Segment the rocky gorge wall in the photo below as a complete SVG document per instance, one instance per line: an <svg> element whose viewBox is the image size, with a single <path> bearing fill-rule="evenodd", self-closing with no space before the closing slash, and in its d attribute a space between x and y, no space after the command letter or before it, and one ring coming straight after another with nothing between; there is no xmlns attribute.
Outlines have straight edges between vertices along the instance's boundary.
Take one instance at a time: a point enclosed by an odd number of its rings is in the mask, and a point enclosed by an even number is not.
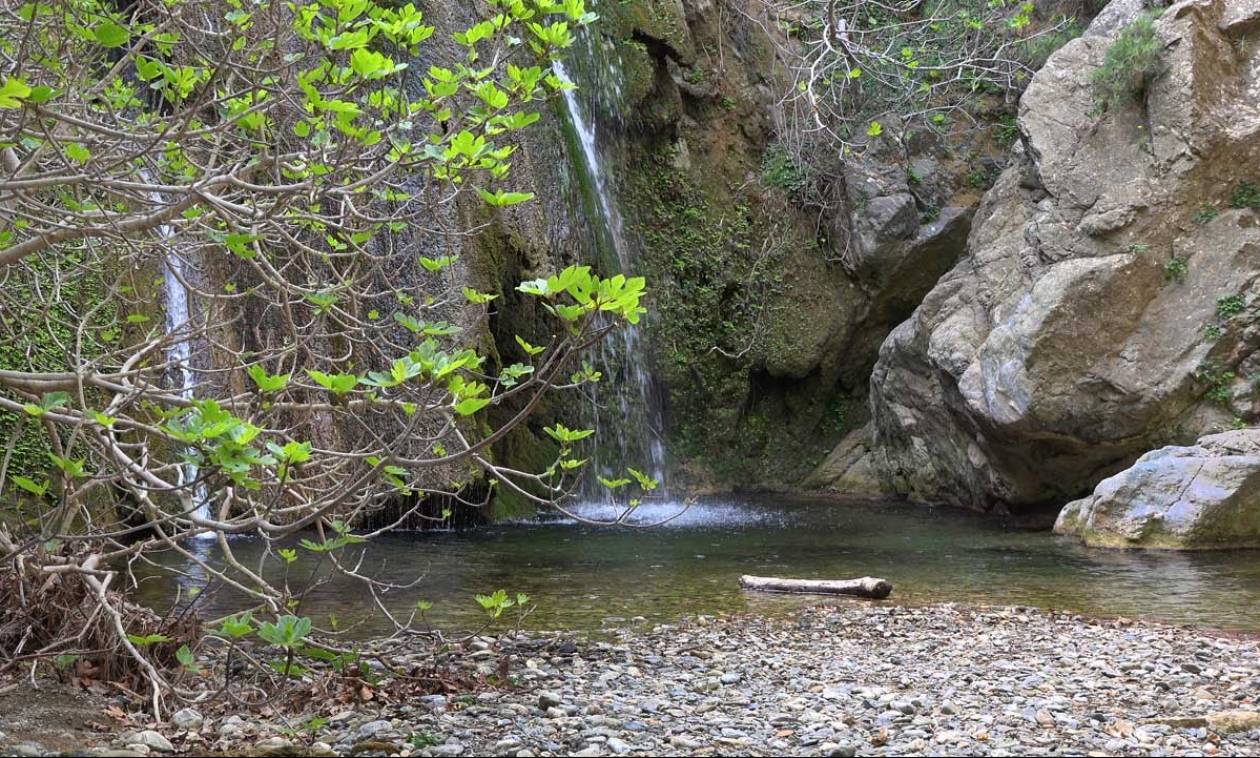
<svg viewBox="0 0 1260 758"><path fill-rule="evenodd" d="M714 3L707 0L639 0L594 5L602 17L593 29L620 70L620 81L595 101L600 136L612 161L612 186L650 287L647 355L664 408L665 436L674 480L689 489L780 488L828 484L827 476L810 476L840 440L867 420L867 381L881 342L962 254L973 211L985 187L1000 168L1007 148L995 135L1005 113L1000 97L989 100L979 128L959 129L956 135L891 128L856 155L827 189L845 194L844 201L822 212L808 203L804 187L816 179L779 148L775 105L788 87L782 51L794 44L783 32L763 23L760 3Z"/></svg>
<svg viewBox="0 0 1260 758"><path fill-rule="evenodd" d="M982 509L1058 504L1082 494L1153 446L1189 441L1207 432L1245 424L1255 419L1256 332L1254 306L1260 247L1255 182L1260 181L1260 54L1260 5L1242 0L1200 0L1175 4L1156 21L1162 63L1143 97L1101 113L1092 77L1119 31L1144 9L1136 2L1116 0L1080 38L1055 53L1029 86L1020 104L1016 158L981 204L964 258L935 286L912 316L885 341L872 376L873 467L884 487L919 499Z"/></svg>
<svg viewBox="0 0 1260 758"><path fill-rule="evenodd" d="M609 6L596 30L626 76L596 118L614 165L613 187L652 289L647 355L662 400L674 482L687 489L796 488L897 496L1000 513L1061 505L1100 488L1065 510L1058 529L1100 545L1179 547L1232 546L1256 543L1251 501L1255 446L1248 435L1226 444L1201 436L1254 423L1260 408L1255 286L1260 268L1260 5L1253 0L1194 0L1153 12L1137 0L1114 0L1032 78L1012 119L999 99L979 102L979 123L952 130L888 129L846 159L838 185L845 201L821 214L800 190L813 179L779 151L775 102L784 88L783 50L792 43L757 21L757 8L695 0L645 0ZM1157 63L1141 88L1104 106L1096 74L1121 36L1148 12L1155 20Z"/></svg>
<svg viewBox="0 0 1260 758"><path fill-rule="evenodd" d="M595 4L594 42L615 61L614 81L582 80L609 169L609 182L650 291L644 354L663 406L671 477L679 489L810 488L865 494L898 494L985 510L1066 502L1149 449L1250 419L1250 299L1254 210L1230 207L1232 194L1255 173L1254 12L1239 1L1175 5L1159 23L1164 66L1143 101L1100 113L1091 77L1116 33L1142 10L1134 0L1115 0L1080 39L1060 49L1030 83L1015 120L999 96L980 100L972 122L948 130L888 128L849 157L835 185L844 200L822 213L801 189L815 179L780 150L776 103L786 85L783 55L791 35L763 23L758 2L714 3L707 0L634 0ZM514 159L514 187L537 194L535 202L494 212L472 202L453 211L457 225L480 225L480 233L450 243L462 253L460 275L469 285L501 296L490 310L462 316L499 365L525 360L514 338L545 339L550 322L514 285L573 262L596 262L589 203L564 107L557 103L524 138ZM554 448L540 428L565 412L552 404L494 450L499 461L527 469L547 465ZM406 287L423 284L413 244L400 234L398 278ZM465 23L475 9L435 6L426 11L440 29ZM500 515L523 511L523 500L499 497ZM1218 210L1209 221L1195 221L1207 202Z"/></svg>

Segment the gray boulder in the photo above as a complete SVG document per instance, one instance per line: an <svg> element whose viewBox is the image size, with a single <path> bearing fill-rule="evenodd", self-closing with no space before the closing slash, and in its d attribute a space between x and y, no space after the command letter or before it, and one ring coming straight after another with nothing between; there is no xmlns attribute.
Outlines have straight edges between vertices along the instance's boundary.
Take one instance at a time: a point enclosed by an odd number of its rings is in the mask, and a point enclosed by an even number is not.
<svg viewBox="0 0 1260 758"><path fill-rule="evenodd" d="M1101 482L1090 496L1068 504L1061 512L1054 527L1057 533L1077 536L1089 545L1114 547L1185 548L1205 549L1260 546L1260 429L1247 429L1205 436L1194 446L1169 446L1143 455L1133 466Z"/></svg>
<svg viewBox="0 0 1260 758"><path fill-rule="evenodd" d="M865 425L848 433L816 469L800 485L806 489L824 489L856 496L877 497L887 494L873 466L874 455L870 446L871 426Z"/></svg>
<svg viewBox="0 0 1260 758"><path fill-rule="evenodd" d="M1244 182L1260 183L1260 27L1256 3L1245 0L1199 0L1174 4L1155 25L1164 47L1162 68L1141 98L1101 114L1092 77L1117 33L1139 13L1141 3L1116 0L1085 34L1057 51L1034 78L1021 101L1014 160L977 210L964 258L939 281L912 315L884 341L871 381L874 465L886 488L921 499L983 509L1060 502L1078 496L1155 445L1187 442L1251 413L1246 378L1258 340L1253 303L1260 298L1260 213L1230 203ZM1195 215L1207 202L1217 210L1209 221ZM1237 298L1236 308L1221 309L1224 297Z"/></svg>

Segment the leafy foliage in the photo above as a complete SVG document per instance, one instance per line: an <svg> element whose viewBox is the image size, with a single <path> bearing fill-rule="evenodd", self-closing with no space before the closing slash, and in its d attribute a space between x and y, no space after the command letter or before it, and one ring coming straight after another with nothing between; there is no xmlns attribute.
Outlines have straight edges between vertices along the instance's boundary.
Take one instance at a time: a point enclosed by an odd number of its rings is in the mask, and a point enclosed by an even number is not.
<svg viewBox="0 0 1260 758"><path fill-rule="evenodd" d="M295 673L313 623L295 613L300 590L288 584L301 550L343 571L337 552L367 539L345 526L396 502L418 512L425 497L459 497L475 506L495 489L544 482L533 500L542 506L569 495L585 461L569 449L545 471L519 471L496 464L488 448L538 407L543 395L599 379L581 355L612 330L642 318L645 279L573 265L518 288L560 327L544 346L520 340L528 358L500 367L483 348L484 320L504 303L503 285L477 280L460 258L467 238L462 203L479 203L487 214L513 213L534 196L511 185L520 133L539 122L549 101L571 86L552 70L580 29L596 20L581 0L486 0L470 25L441 35L417 4L383 0L300 0L278 5L230 0L65 0L22 3L0 14L0 49L8 64L0 78L1 213L0 412L22 439L19 456L0 455L0 486L22 493L0 530L0 554L30 556L6 565L93 581L120 555L139 562L199 532L250 533L271 541L308 527L324 535L267 551L268 571L193 556L207 575L246 594L260 617L231 616L210 635L230 647L252 635L286 652L281 673ZM159 639L147 630L130 641L142 660L160 654L184 676L198 668L197 645ZM156 704L169 686L156 668L146 668Z"/></svg>
<svg viewBox="0 0 1260 758"><path fill-rule="evenodd" d="M1182 282L1187 276L1189 272L1189 268L1187 259L1183 257L1175 256L1166 261L1163 268L1165 280Z"/></svg>
<svg viewBox="0 0 1260 758"><path fill-rule="evenodd" d="M844 182L844 164L855 156L886 149L916 130L944 135L960 124L992 124L998 144L1009 144L1019 134L1012 124L1001 123L1003 109L996 102L1013 103L1051 51L1081 30L1073 20L1039 9L1034 3L1003 0L930 0L916 3L886 4L865 0L773 0L765 4L764 26L778 28L787 39L775 52L784 63L792 87L776 100L777 143L790 160L783 160L777 152L768 152L761 168L766 184L793 189L806 177L813 191L794 194L805 207L827 215L854 211L855 202ZM827 244L842 262L852 263L847 239L835 234ZM987 186L982 176L976 184Z"/></svg>
<svg viewBox="0 0 1260 758"><path fill-rule="evenodd" d="M762 159L762 179L767 185L776 187L790 193L802 192L808 185L809 181L808 174L796 161L787 148L780 143L774 143L766 151Z"/></svg>
<svg viewBox="0 0 1260 758"><path fill-rule="evenodd" d="M1106 52L1103 63L1091 76L1093 82L1098 89L1100 102L1108 109L1114 109L1132 100L1141 98L1150 82L1160 71L1163 45L1155 31L1156 14L1148 12L1141 15L1118 33Z"/></svg>
<svg viewBox="0 0 1260 758"><path fill-rule="evenodd" d="M1245 308L1245 299L1240 295L1235 294L1222 297L1218 299L1216 309L1218 317L1225 318L1241 313Z"/></svg>
<svg viewBox="0 0 1260 758"><path fill-rule="evenodd" d="M1240 209L1248 208L1253 209L1260 209L1260 186L1252 182L1246 181L1242 181L1235 189L1231 196L1229 204L1231 208Z"/></svg>
<svg viewBox="0 0 1260 758"><path fill-rule="evenodd" d="M1206 385L1204 396L1208 401L1216 405L1227 408L1232 405L1232 396L1230 385L1236 378L1236 374L1215 361L1210 360L1203 363L1196 372L1196 377L1202 384Z"/></svg>
<svg viewBox="0 0 1260 758"><path fill-rule="evenodd" d="M1205 224L1210 222L1219 216L1219 210L1216 205L1208 202L1203 202L1191 219L1198 224Z"/></svg>

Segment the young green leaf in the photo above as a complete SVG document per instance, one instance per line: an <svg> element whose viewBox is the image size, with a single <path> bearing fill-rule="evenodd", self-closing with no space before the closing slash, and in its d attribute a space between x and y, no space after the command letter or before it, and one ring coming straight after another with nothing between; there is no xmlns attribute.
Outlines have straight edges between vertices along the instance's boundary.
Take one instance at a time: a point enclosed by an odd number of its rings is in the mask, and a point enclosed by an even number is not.
<svg viewBox="0 0 1260 758"><path fill-rule="evenodd" d="M469 287L465 286L462 291L465 297L470 303L477 304L484 304L496 299L498 295L480 292Z"/></svg>
<svg viewBox="0 0 1260 758"><path fill-rule="evenodd" d="M537 355L545 351L546 347L535 346L528 342L518 335L515 338L517 343L528 355L532 356Z"/></svg>
<svg viewBox="0 0 1260 758"><path fill-rule="evenodd" d="M130 38L130 33L126 28L112 21L105 20L99 23L92 30L94 38L104 47L113 48L126 45Z"/></svg>

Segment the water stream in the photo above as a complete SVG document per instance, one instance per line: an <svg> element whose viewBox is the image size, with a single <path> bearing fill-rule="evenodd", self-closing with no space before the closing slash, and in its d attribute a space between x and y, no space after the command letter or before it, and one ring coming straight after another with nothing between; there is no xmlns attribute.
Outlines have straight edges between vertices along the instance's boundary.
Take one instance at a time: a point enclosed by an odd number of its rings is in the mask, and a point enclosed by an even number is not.
<svg viewBox="0 0 1260 758"><path fill-rule="evenodd" d="M168 247L163 264L163 283L165 302L165 332L168 336L186 331L191 323L191 313L189 295L184 281L189 274L183 259L179 254L174 241L174 231L167 223L158 227L158 235ZM180 398L189 399L193 398L196 381L192 366L192 342L185 336L173 341L168 351L168 359L174 367L174 379ZM203 483L195 487L193 495L196 516L207 519L211 517L209 498ZM188 463L180 469L178 485L182 487L197 480L198 468L194 463ZM201 532L195 536L200 539L213 539L213 533ZM155 194L153 199L159 203L164 202L160 195Z"/></svg>
<svg viewBox="0 0 1260 758"><path fill-rule="evenodd" d="M659 481L665 482L665 448L661 438L662 415L648 366L647 345L641 337L641 326L624 326L600 345L600 369L608 375L597 390L594 416L596 463L602 475L610 477L624 475L627 465L644 470ZM565 91L563 101L576 146L571 159L583 175L582 188L592 201L585 215L594 215L593 240L606 265L615 265L622 274L637 275L638 241L627 235L610 178L608 164L601 151L594 116L599 110L594 103L619 100L619 79L616 62L607 50L602 50L598 40L584 34L576 56L583 61L582 75L575 79L560 61L554 64L557 77L576 84L580 89ZM587 96L585 104L578 93Z"/></svg>
<svg viewBox="0 0 1260 758"><path fill-rule="evenodd" d="M424 575L415 588L384 595L387 605L404 613L422 598L434 603L429 620L445 629L469 629L481 619L473 595L499 589L530 594L538 609L524 621L528 628L596 630L640 617L652 622L671 621L690 614L753 611L776 614L820 599L744 594L737 585L740 574L817 578L884 577L896 585L891 602L914 603L946 601L1037 606L1101 616L1116 616L1260 632L1260 551L1229 551L1204 553L1132 552L1088 549L1044 530L1003 523L959 511L911 505L761 497L705 500L668 523L652 529L591 527L564 520L531 521L453 533L394 533L370 542L361 566L362 572L402 584ZM343 626L359 622L353 634L379 633L387 629L357 581L336 576L311 553L299 549L300 558L287 572L296 587L314 577L329 579L305 597L300 611L324 625L334 613ZM143 581L140 596L161 609L177 595L175 581L204 590L204 580L167 574ZM245 599L212 589L203 594L204 612L211 617L242 607ZM258 566L262 543L240 538L231 543L245 565ZM635 516L645 524L676 513L672 506L644 505ZM217 545L199 542L198 548L213 560ZM599 516L602 505L582 506L583 516ZM169 565L191 569L172 553Z"/></svg>

